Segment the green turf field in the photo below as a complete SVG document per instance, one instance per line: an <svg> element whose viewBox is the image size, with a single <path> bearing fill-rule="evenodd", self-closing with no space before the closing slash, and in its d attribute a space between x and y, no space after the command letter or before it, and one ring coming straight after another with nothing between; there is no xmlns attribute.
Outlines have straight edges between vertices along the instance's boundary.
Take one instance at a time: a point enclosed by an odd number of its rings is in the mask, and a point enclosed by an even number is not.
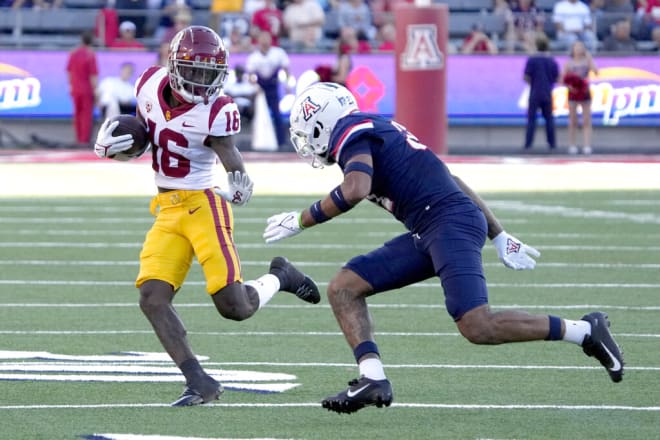
<svg viewBox="0 0 660 440"><path fill-rule="evenodd" d="M368 408L352 415L336 415L320 408L319 400L344 388L358 372L325 298L317 306L305 305L289 294L281 293L249 321L237 323L220 318L205 292L200 269L196 263L176 302L196 353L209 358L202 364L220 376L228 389L217 404L193 408L169 408L182 389L182 378L161 355L162 349L137 305L138 292L133 286L141 240L149 226L148 197L120 198L0 198L0 439L71 439L95 433L109 433L108 438L145 439L155 436L237 439L654 439L660 431L660 213L660 191L623 191L615 192L523 193L483 194L508 231L543 252L535 271L515 273L497 261L495 249L488 243L483 251L493 306L578 319L587 311L602 310L610 315L614 335L624 349L627 369L623 382L614 385L595 359L585 357L578 346L560 342L516 344L492 347L475 346L460 337L444 306L438 280L370 298L377 338L395 394L395 403L388 409ZM403 229L382 210L363 203L347 215L275 245L264 246L261 236L266 218L273 213L305 207L316 199L312 196L278 197L255 197L248 206L235 209L236 237L246 280L261 275L274 255L286 255L324 286L340 265L355 254L370 250ZM289 388L276 394L245 390L271 388ZM145 352L151 356L129 355L125 352Z"/></svg>

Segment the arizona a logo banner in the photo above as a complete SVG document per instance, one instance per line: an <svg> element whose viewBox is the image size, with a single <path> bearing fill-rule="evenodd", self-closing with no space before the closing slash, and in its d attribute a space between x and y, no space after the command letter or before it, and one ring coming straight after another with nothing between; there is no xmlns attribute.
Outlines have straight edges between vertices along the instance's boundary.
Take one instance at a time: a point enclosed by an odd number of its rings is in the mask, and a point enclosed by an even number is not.
<svg viewBox="0 0 660 440"><path fill-rule="evenodd" d="M444 66L444 56L440 50L437 41L437 27L433 24L416 24L407 26L407 33L406 46L404 51L401 55L401 70L429 70L442 69Z"/></svg>

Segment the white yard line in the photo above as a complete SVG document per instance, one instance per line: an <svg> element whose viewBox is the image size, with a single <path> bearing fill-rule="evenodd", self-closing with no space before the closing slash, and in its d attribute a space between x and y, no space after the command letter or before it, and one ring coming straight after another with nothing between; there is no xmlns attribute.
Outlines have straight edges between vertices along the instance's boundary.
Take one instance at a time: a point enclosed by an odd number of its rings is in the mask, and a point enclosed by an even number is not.
<svg viewBox="0 0 660 440"><path fill-rule="evenodd" d="M660 412L660 406L636 406L614 405L575 405L553 404L472 404L412 403L395 402L390 407L404 409L435 409L470 410L561 410L574 411L578 410L595 411L623 411L630 412L634 411L655 412ZM25 405L0 405L0 410L32 410L69 409L106 409L129 408L168 408L170 404L158 403L117 403L113 404L77 404ZM320 408L320 404L316 402L301 402L297 403L219 403L202 405L199 408L272 408Z"/></svg>
<svg viewBox="0 0 660 440"><path fill-rule="evenodd" d="M490 306L495 309L520 309L585 310L587 309L631 311L660 311L660 306L641 306L590 304L550 305L549 304L537 305L513 304L509 305L503 304ZM117 303L66 303L57 302L53 303L0 303L0 308L46 308L50 309L87 308L97 308L101 309L114 308L133 308L137 307L137 302ZM373 309L445 309L445 306L441 304L407 304L403 303L391 304L381 304L370 302L369 307ZM292 309L329 308L328 304L308 305L299 304L283 305L269 303L265 308L274 309L284 309L288 310ZM212 307L210 303L177 303L176 308L205 308Z"/></svg>
<svg viewBox="0 0 660 440"><path fill-rule="evenodd" d="M207 336L240 337L257 337L274 336L281 337L285 336L306 337L340 337L344 335L340 332L336 331L297 332L293 331L226 331L222 332L216 331L211 332L191 331L186 332L191 335ZM0 330L0 335L35 335L68 336L111 335L124 335L153 334L152 330ZM462 336L456 332L398 332L384 331L377 334L381 337L430 337L434 338L445 337L455 338ZM626 333L625 334L613 333L617 337L619 336L632 338L655 339L660 338L660 334L648 334Z"/></svg>

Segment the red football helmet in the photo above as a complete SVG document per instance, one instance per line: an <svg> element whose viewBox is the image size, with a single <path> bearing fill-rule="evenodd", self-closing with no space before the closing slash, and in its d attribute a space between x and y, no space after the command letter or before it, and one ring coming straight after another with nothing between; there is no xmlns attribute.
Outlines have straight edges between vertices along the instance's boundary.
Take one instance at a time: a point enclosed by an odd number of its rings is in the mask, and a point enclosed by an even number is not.
<svg viewBox="0 0 660 440"><path fill-rule="evenodd" d="M178 32L171 41L167 65L170 85L175 96L183 101L196 104L201 102L208 103L209 99L219 92L226 77L228 66L227 62L228 54L223 42L216 32L205 26L189 26Z"/></svg>

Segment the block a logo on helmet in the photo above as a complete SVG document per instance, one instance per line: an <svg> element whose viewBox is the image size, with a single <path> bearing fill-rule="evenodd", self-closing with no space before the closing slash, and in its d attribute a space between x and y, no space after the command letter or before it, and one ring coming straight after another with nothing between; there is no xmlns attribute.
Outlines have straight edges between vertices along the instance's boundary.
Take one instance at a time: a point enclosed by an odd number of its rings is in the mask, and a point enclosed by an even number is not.
<svg viewBox="0 0 660 440"><path fill-rule="evenodd" d="M301 104L301 109L303 118L305 121L309 121L315 113L319 111L321 107L317 104L313 102L310 96L307 96L305 100Z"/></svg>

